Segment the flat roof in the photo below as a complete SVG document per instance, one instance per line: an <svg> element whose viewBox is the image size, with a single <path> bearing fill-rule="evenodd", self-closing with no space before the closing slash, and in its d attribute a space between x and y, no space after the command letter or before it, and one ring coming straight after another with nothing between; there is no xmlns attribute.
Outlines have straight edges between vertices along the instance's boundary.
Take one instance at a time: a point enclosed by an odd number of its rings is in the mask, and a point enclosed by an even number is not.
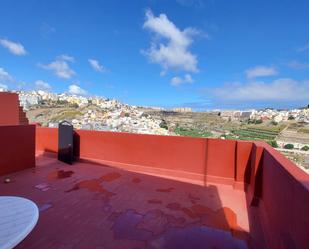
<svg viewBox="0 0 309 249"><path fill-rule="evenodd" d="M185 248L263 248L263 235L257 221L254 227L250 226L248 211L245 192L235 189L231 186L218 184L205 186L200 186L149 175L140 174L119 169L90 163L78 162L71 166L58 161L54 158L45 156L38 156L36 167L0 177L1 182L0 194L21 196L32 200L38 205L40 212L38 224L31 233L17 248ZM5 178L10 178L11 183L4 183Z"/></svg>

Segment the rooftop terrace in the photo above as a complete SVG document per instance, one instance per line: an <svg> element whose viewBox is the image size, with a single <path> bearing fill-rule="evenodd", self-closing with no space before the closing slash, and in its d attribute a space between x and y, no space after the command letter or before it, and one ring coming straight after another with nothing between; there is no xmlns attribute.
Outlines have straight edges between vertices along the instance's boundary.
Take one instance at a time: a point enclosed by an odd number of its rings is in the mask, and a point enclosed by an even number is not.
<svg viewBox="0 0 309 249"><path fill-rule="evenodd" d="M245 195L243 191L235 190L230 186L224 185L210 185L203 187L195 185L148 175L131 172L111 167L88 163L79 162L70 167L54 158L39 155L35 169L28 169L1 177L2 182L7 176L13 181L9 184L1 184L1 194L8 195L17 195L31 199L37 204L40 210L40 218L38 224L30 235L16 248L197 248L247 248L247 242L261 245L262 241L258 240L250 235L250 230Z"/></svg>
<svg viewBox="0 0 309 249"><path fill-rule="evenodd" d="M18 123L18 118L13 116L11 126L7 118L0 128L0 195L14 195L26 197L34 201L40 209L39 223L31 233L17 248L198 248L309 248L309 176L281 154L264 143L255 142L168 136L141 135L135 134L75 130L74 141L76 163L71 166L58 161L55 156L58 149L58 129L42 128ZM5 178L11 178L11 183L4 183Z"/></svg>

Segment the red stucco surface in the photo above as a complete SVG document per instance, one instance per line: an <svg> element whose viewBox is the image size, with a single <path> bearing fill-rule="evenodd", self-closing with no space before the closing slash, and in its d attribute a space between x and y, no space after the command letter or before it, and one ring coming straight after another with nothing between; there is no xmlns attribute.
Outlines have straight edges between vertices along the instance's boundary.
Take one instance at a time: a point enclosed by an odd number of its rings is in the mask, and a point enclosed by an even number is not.
<svg viewBox="0 0 309 249"><path fill-rule="evenodd" d="M226 178L230 179L234 179L236 163L235 159L236 145L236 141L231 140L211 139L206 139L208 147L207 148L207 161L206 170L205 174L208 175Z"/></svg>
<svg viewBox="0 0 309 249"><path fill-rule="evenodd" d="M289 160L276 151L271 148L267 145L264 145L264 151L262 157L262 165L260 199L258 206L261 214L261 221L263 225L269 248L308 248L309 244L309 217L308 213L309 207L309 175L305 173L297 167Z"/></svg>
<svg viewBox="0 0 309 249"><path fill-rule="evenodd" d="M138 134L88 131L80 130L76 132L79 143L78 156L83 159L87 159L104 163L108 163L115 166L145 173L146 172L198 182L203 185L208 181L233 184L235 179L237 163L235 160L236 150L236 141L229 141L214 139L197 138L173 136L139 135ZM36 148L37 152L57 152L57 129L45 128L37 128ZM250 150L245 149L238 155L239 165L237 173L239 176L238 183L244 183L240 176L244 174L245 169L244 165L249 161Z"/></svg>
<svg viewBox="0 0 309 249"><path fill-rule="evenodd" d="M14 93L0 92L0 125L18 125L19 123L19 104L18 95Z"/></svg>
<svg viewBox="0 0 309 249"><path fill-rule="evenodd" d="M237 141L237 145L236 152L235 157L236 155L235 162L236 160L235 180L236 181L240 183L249 183L250 181L246 175L246 169L250 169L251 157L251 153L253 145L253 143L252 142L244 141Z"/></svg>
<svg viewBox="0 0 309 249"><path fill-rule="evenodd" d="M18 171L35 166L35 126L31 125L27 125L23 126L1 126L0 129L0 175L2 175Z"/></svg>
<svg viewBox="0 0 309 249"><path fill-rule="evenodd" d="M18 94L14 93L6 92L0 92L0 126L5 125L26 125L29 123L25 113L22 108L19 104Z"/></svg>

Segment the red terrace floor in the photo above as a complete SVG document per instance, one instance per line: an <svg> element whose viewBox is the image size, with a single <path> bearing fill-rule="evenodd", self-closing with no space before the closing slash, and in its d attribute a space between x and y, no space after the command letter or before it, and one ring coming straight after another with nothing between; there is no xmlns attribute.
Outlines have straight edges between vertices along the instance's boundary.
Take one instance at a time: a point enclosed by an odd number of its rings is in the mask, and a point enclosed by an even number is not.
<svg viewBox="0 0 309 249"><path fill-rule="evenodd" d="M14 195L21 196L31 199L39 206L40 212L39 222L33 231L17 248L57 248L61 249L74 248L154 248L195 248L264 248L261 235L257 221L254 229L249 227L248 215L244 192L235 190L231 186L219 185L210 185L203 187L152 176L139 174L105 166L88 163L76 163L72 166L65 165L53 158L40 156L37 160L37 167L1 177L0 190L0 195ZM4 184L4 179L10 177L11 183Z"/></svg>

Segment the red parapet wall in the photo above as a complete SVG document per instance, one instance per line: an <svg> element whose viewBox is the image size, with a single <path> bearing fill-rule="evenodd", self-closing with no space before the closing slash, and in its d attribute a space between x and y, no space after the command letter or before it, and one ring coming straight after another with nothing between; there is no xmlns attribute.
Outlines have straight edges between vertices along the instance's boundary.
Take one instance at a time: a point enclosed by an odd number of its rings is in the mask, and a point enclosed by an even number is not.
<svg viewBox="0 0 309 249"><path fill-rule="evenodd" d="M263 144L264 150L261 156L261 168L258 192L260 196L258 205L260 213L260 217L264 228L269 248L309 248L309 216L308 212L309 208L309 175L300 169L284 156L266 144ZM257 143L257 147L261 147L263 143Z"/></svg>
<svg viewBox="0 0 309 249"><path fill-rule="evenodd" d="M251 164L251 159L252 153L253 143L248 141L237 141L236 146L236 152L235 156L236 164L237 162L235 173L235 181L238 183L250 183L249 174L249 172Z"/></svg>
<svg viewBox="0 0 309 249"><path fill-rule="evenodd" d="M80 157L84 158L101 160L107 163L117 164L121 167L125 167L138 170L138 171L151 170L155 173L166 173L170 176L177 176L177 173L185 172L192 177L199 177L204 174L205 168L206 152L207 140L198 138L170 137L166 136L144 135L125 133L102 132L92 131L83 131L76 131L80 139Z"/></svg>
<svg viewBox="0 0 309 249"><path fill-rule="evenodd" d="M234 181L235 172L236 164L235 158L236 148L236 141L231 140L211 139L205 139L207 142L207 160L205 174L213 176L220 177Z"/></svg>
<svg viewBox="0 0 309 249"><path fill-rule="evenodd" d="M234 184L235 172L237 164L235 160L236 146L236 141L228 141L217 139L195 138L190 137L170 136L145 135L137 134L94 131L77 130L76 136L79 143L78 155L80 159L85 159L94 161L109 165L123 168L135 171L160 175L171 178L179 178L183 180L192 181L203 185L210 181L221 183ZM57 144L58 137L57 129L37 127L37 131L36 148L37 152L57 152L58 149ZM239 157L242 163L249 159L250 151L246 150ZM240 168L239 171L244 170L244 168ZM242 171L237 173L244 174Z"/></svg>
<svg viewBox="0 0 309 249"><path fill-rule="evenodd" d="M27 125L23 126L21 125L16 126L0 126L0 149L1 153L0 160L0 175L7 174L22 170L36 166L35 165L35 126L31 125Z"/></svg>
<svg viewBox="0 0 309 249"><path fill-rule="evenodd" d="M36 130L36 135L35 139L36 139L35 143L36 147L36 152L48 152L57 153L58 151L58 129L54 128L50 128L38 127L37 125Z"/></svg>

